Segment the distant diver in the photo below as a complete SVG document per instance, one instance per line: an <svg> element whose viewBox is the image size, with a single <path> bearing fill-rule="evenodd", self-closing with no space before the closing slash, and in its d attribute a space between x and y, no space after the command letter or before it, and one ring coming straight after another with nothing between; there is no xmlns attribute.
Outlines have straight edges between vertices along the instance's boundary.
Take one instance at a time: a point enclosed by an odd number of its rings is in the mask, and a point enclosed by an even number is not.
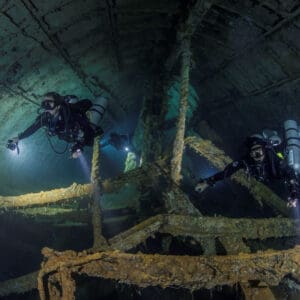
<svg viewBox="0 0 300 300"><path fill-rule="evenodd" d="M124 151L127 152L132 151L132 146L130 136L129 134L120 134L116 132L111 132L108 139L107 140L100 143L101 147L103 148L109 145L113 146L116 150L120 151Z"/></svg>
<svg viewBox="0 0 300 300"><path fill-rule="evenodd" d="M276 131L267 130L268 134L256 134L247 138L245 143L248 150L247 154L242 158L227 165L223 171L219 172L214 175L199 181L195 188L196 192L201 192L210 186L212 187L217 182L229 177L242 168L246 173L246 174L253 177L259 181L266 184L277 179L282 180L287 184L289 191L289 195L287 201L287 207L296 207L299 200L299 174L300 164L296 164L297 159L300 163L300 142L298 132L298 128L294 121L289 120L285 122L286 136L286 141L284 144L278 135Z"/></svg>
<svg viewBox="0 0 300 300"><path fill-rule="evenodd" d="M15 137L7 141L7 148L11 150L17 150L19 154L18 142L30 136L42 127L45 127L50 144L54 151L59 154L66 153L69 143L72 144L70 150L72 158L78 158L81 154L85 146L92 146L95 137L103 134L103 129L97 125L98 121L102 118L107 106L107 99L103 97L99 97L95 99L96 104L89 100L88 99L80 100L75 96L71 95L63 96L55 92L47 92L44 96L39 109L38 110L38 116L34 123L16 137ZM56 151L53 146L50 139L53 136L57 136L58 138L67 142L66 148L61 152ZM90 119L88 116L90 113Z"/></svg>

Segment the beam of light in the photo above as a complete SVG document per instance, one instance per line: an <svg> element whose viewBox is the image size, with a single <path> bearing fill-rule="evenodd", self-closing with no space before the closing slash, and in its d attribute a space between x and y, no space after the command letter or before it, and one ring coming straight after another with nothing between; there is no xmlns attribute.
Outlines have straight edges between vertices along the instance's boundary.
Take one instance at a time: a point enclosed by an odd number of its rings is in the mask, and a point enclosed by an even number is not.
<svg viewBox="0 0 300 300"><path fill-rule="evenodd" d="M17 149L13 149L15 150L10 150L9 152L12 157L18 157L19 154Z"/></svg>
<svg viewBox="0 0 300 300"><path fill-rule="evenodd" d="M298 199L298 202L295 208L294 206L292 209L293 216L295 219L299 219L300 217L300 202Z"/></svg>
<svg viewBox="0 0 300 300"><path fill-rule="evenodd" d="M84 175L87 179L89 182L90 178L91 170L84 155L84 153L80 153L82 154L78 157L78 159L80 163L80 165L83 171Z"/></svg>

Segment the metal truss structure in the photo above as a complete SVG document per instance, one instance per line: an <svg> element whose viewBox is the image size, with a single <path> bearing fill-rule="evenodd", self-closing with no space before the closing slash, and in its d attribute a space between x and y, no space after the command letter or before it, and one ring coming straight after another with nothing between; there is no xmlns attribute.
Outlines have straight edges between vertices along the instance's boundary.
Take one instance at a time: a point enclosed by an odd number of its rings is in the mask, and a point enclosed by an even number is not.
<svg viewBox="0 0 300 300"><path fill-rule="evenodd" d="M42 249L45 259L41 266L40 271L0 283L0 295L4 296L12 293L21 293L38 287L41 299L75 299L76 283L74 276L84 274L88 276L111 279L128 284L133 284L141 287L154 286L168 287L175 286L191 289L210 288L221 285L229 285L240 284L247 299L256 299L251 297L255 294L271 293L268 287L277 285L287 276L300 280L300 250L299 245L292 249L280 251L270 250L263 252L252 253L246 242L253 239L264 240L268 238L294 237L299 235L299 222L288 218L250 219L233 219L221 217L205 217L188 201L188 197L182 192L178 186L174 185L160 163L153 164L139 168L124 174L117 178L101 182L99 175L99 164L100 158L99 143L96 139L94 146L91 179L91 184L83 185L74 185L67 189L57 189L52 191L37 193L31 199L30 194L16 197L12 202L13 197L2 197L0 207L16 211L38 206L43 207L47 203L55 201L63 203L73 198L80 198L83 202L88 198L93 207L91 216L94 235L94 242L91 248L79 253L70 250L62 252L58 252L48 248ZM102 234L101 219L101 210L99 206L99 199L102 193L116 191L129 182L145 186L160 183L166 181L163 197L167 214L158 214L147 219L127 230L107 240ZM156 233L168 234L174 237L188 237L200 244L204 255L194 256L186 256L133 253L125 253L134 248ZM226 250L227 255L216 255L216 243L217 239ZM255 281L260 283L262 287L252 287L250 283Z"/></svg>

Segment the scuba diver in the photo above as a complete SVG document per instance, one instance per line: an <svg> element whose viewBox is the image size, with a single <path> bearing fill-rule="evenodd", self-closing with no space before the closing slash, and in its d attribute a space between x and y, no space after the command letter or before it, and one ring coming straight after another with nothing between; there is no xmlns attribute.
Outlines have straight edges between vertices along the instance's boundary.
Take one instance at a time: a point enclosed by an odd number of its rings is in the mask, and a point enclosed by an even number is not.
<svg viewBox="0 0 300 300"><path fill-rule="evenodd" d="M104 134L102 128L97 125L96 118L91 122L87 115L89 113L98 115L98 121L103 115L107 105L107 101L105 98L101 97L96 98L100 104L93 104L89 99L80 100L75 96L70 95L66 96L62 96L55 92L49 92L44 95L38 114L39 114L34 123L16 137L9 140L8 139L7 148L11 150L17 150L19 154L18 142L30 136L42 127L46 128L48 138L51 146L56 153L61 154L66 152L69 143L73 143L70 150L72 158L78 158L81 154L85 146L93 146L94 137ZM66 149L62 152L58 152L54 149L49 137L53 136L57 136L58 138L67 142Z"/></svg>
<svg viewBox="0 0 300 300"><path fill-rule="evenodd" d="M288 186L289 192L289 196L287 200L287 207L296 207L298 202L299 192L299 187L298 176L293 167L293 166L288 163L280 151L281 139L277 134L277 132L273 131L274 135L270 138L264 135L256 134L251 136L246 139L246 146L248 150L247 154L242 158L227 165L223 171L219 172L214 175L199 181L195 188L196 192L203 192L208 186L212 187L217 182L226 178L228 178L240 169L244 170L248 176L252 176L257 180L266 184L276 179L283 180ZM288 144L286 148L290 148ZM291 142L290 145L294 146Z"/></svg>
<svg viewBox="0 0 300 300"><path fill-rule="evenodd" d="M111 132L109 138L105 141L100 143L102 148L107 146L109 145L113 146L116 150L120 151L124 151L128 152L130 151L132 147L129 134L119 134L115 132Z"/></svg>

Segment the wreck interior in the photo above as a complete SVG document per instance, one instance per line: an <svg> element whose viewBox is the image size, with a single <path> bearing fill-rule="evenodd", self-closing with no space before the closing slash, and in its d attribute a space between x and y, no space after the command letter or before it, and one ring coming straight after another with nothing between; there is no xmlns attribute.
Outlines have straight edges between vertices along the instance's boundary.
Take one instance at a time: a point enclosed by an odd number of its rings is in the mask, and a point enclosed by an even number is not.
<svg viewBox="0 0 300 300"><path fill-rule="evenodd" d="M286 208L287 190L282 182L267 187L241 171L200 194L193 190L197 181L213 174L242 155L244 138L265 129L276 130L282 137L284 121L290 119L300 122L299 80L300 68L300 2L296 0L146 0L58 0L48 1L26 0L14 1L2 0L0 19L0 116L1 120L0 177L0 299L197 299L300 299L300 230L299 209ZM6 141L21 132L34 121L44 94L50 91L92 100L100 95L109 101L101 123L105 135L95 138L94 146L86 149L80 159L70 159L68 151L60 156L52 148L62 150L66 144L54 137L51 145L43 129L19 143L20 154L10 151L5 147ZM131 141L129 151L100 146L112 132L129 135Z"/></svg>

